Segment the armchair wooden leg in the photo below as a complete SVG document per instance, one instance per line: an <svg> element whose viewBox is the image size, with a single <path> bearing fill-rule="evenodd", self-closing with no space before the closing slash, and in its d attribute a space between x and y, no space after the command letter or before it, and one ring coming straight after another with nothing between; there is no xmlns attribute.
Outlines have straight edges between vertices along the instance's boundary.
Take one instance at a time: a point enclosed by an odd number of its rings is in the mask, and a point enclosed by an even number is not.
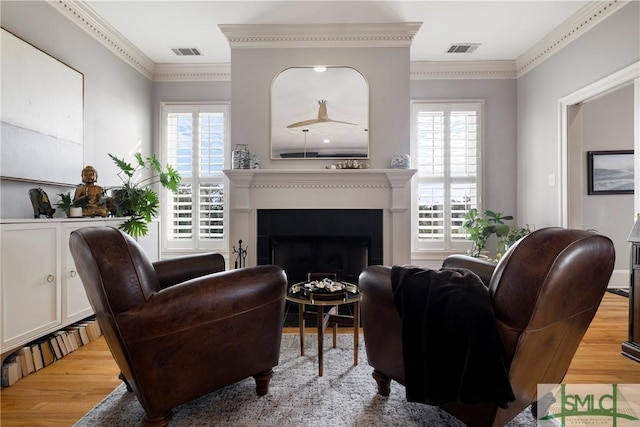
<svg viewBox="0 0 640 427"><path fill-rule="evenodd" d="M274 374L272 369L253 376L256 382L256 393L260 396L267 394L269 386L270 381Z"/></svg>
<svg viewBox="0 0 640 427"><path fill-rule="evenodd" d="M164 427L168 425L172 418L172 411L169 411L154 417L148 416L150 415L146 413L140 424L144 427Z"/></svg>
<svg viewBox="0 0 640 427"><path fill-rule="evenodd" d="M373 377L377 383L378 387L378 393L382 396L390 396L390 387L391 379L376 370L374 370L372 374Z"/></svg>
<svg viewBox="0 0 640 427"><path fill-rule="evenodd" d="M126 378L122 372L121 372L118 377L119 379L123 381L126 386L126 388L128 392L132 392L133 391L132 388Z"/></svg>

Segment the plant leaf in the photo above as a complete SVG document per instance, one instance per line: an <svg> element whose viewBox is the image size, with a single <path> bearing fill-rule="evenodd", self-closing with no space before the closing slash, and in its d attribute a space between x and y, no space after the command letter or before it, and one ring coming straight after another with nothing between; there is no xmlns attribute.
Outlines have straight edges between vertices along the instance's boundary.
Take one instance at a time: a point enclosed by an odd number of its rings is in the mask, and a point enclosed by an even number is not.
<svg viewBox="0 0 640 427"><path fill-rule="evenodd" d="M108 154L114 162L129 179L132 177L135 172L135 170L131 164L127 163L124 159L120 159L115 156L111 154Z"/></svg>
<svg viewBox="0 0 640 427"><path fill-rule="evenodd" d="M148 166L150 167L158 173L162 173L162 167L155 155L155 154L150 157L147 158Z"/></svg>
<svg viewBox="0 0 640 427"><path fill-rule="evenodd" d="M135 158L138 164L138 168L144 168L145 166L145 162L140 152L136 152L134 155Z"/></svg>

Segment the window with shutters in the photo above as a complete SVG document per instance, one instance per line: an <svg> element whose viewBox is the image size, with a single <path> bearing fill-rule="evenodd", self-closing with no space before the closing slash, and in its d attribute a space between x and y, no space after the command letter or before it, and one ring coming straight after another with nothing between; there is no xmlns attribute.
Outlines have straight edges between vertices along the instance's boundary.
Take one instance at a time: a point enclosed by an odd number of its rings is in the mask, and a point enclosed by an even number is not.
<svg viewBox="0 0 640 427"><path fill-rule="evenodd" d="M162 219L163 231L163 250L226 250L226 196L225 177L223 172L228 144L228 104L201 104L197 105L173 104L162 104L162 138L164 161L174 167L181 175L182 179L178 192L173 193L166 190L163 205Z"/></svg>
<svg viewBox="0 0 640 427"><path fill-rule="evenodd" d="M482 101L448 103L436 102L417 102L412 103L412 166L417 169L413 195L413 234L414 250L431 250L454 251L468 248L467 234L460 230L464 214L471 208L480 208L480 165L482 110Z"/></svg>

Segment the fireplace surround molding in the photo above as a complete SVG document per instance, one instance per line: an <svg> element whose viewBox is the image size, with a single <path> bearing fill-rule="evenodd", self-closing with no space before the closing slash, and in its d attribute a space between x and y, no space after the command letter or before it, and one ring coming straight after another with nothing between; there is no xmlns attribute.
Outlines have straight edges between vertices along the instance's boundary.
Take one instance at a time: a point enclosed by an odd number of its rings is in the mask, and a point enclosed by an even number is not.
<svg viewBox="0 0 640 427"><path fill-rule="evenodd" d="M229 181L229 243L230 249L240 240L246 243L248 249L247 266L256 265L257 209L383 209L383 254L384 264L409 264L411 259L411 181L416 169L346 169L342 170L328 169L307 170L293 169L255 169L251 170L223 170Z"/></svg>

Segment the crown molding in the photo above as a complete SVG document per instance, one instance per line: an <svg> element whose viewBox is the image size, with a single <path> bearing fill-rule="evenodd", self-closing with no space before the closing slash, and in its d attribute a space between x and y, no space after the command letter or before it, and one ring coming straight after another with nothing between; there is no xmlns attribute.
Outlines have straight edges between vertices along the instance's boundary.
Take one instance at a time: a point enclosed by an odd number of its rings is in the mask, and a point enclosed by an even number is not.
<svg viewBox="0 0 640 427"><path fill-rule="evenodd" d="M421 62L411 62L410 67L410 80L433 80L466 79L517 79L515 61L439 61L433 62L423 61Z"/></svg>
<svg viewBox="0 0 640 427"><path fill-rule="evenodd" d="M398 23L342 24L257 24L219 25L220 29L227 39L231 48L293 48L352 47L409 47L414 36L421 27L422 22L403 22Z"/></svg>
<svg viewBox="0 0 640 427"><path fill-rule="evenodd" d="M546 36L539 42L515 60L517 73L517 77L520 77L538 65L588 31L616 11L628 3L633 0L598 0L590 2Z"/></svg>
<svg viewBox="0 0 640 427"><path fill-rule="evenodd" d="M49 4L85 31L139 72L149 79L152 79L154 66L154 62L132 44L121 34L107 23L82 1L54 0L45 0Z"/></svg>
<svg viewBox="0 0 640 427"><path fill-rule="evenodd" d="M350 24L306 24L218 25L233 48L358 47L408 47L423 23L417 22L398 23ZM410 75L411 80L448 79L511 79L520 77L547 59L632 0L596 0L590 2L534 46L514 61L491 61L411 62ZM155 81L230 81L230 64L156 64L99 16L81 0L45 0L53 7L150 80Z"/></svg>
<svg viewBox="0 0 640 427"><path fill-rule="evenodd" d="M217 63L215 64L157 64L154 68L153 76L152 80L156 82L185 81L231 81L230 63Z"/></svg>

